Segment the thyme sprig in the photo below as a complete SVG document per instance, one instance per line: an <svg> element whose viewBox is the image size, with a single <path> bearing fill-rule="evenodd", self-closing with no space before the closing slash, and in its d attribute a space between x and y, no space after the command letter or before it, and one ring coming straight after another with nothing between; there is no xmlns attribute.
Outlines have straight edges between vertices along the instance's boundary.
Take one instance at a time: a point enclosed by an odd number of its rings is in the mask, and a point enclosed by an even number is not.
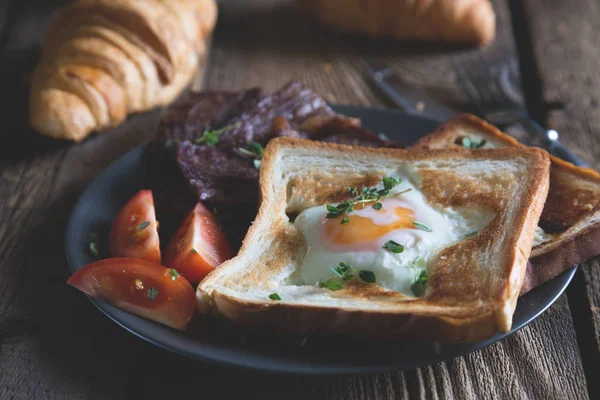
<svg viewBox="0 0 600 400"><path fill-rule="evenodd" d="M429 277L425 269L419 270L415 267L415 264L420 257L416 257L412 262L409 267L415 272L415 278L411 284L410 287L411 290L416 297L419 297L423 295L425 291L425 286L428 281Z"/></svg>
<svg viewBox="0 0 600 400"><path fill-rule="evenodd" d="M230 130L237 128L241 123L237 123L215 130L210 129L210 127L207 127L201 136L193 140L194 144L205 144L209 146L214 146L218 143L220 135Z"/></svg>
<svg viewBox="0 0 600 400"><path fill-rule="evenodd" d="M487 142L486 138L481 140L482 141L477 141L467 136L462 138L461 143L462 146L468 149L473 149L482 148Z"/></svg>
<svg viewBox="0 0 600 400"><path fill-rule="evenodd" d="M264 148L260 143L252 141L253 142L249 142L247 148L238 148L238 150L241 154L252 157L254 158L253 163L255 168L260 168L261 162L264 155Z"/></svg>
<svg viewBox="0 0 600 400"><path fill-rule="evenodd" d="M327 211L326 218L336 218L345 215L340 222L342 225L351 221L347 214L353 212L356 206L361 204L364 209L365 203L373 203L372 206L375 210L381 210L383 206L380 201L383 196L388 196L391 189L400 183L400 180L392 177L385 177L382 179L383 189L379 190L375 187L371 188L363 187L360 191L356 188L347 187L348 193L359 197L341 203L336 206L332 205L327 205ZM411 189L401 192L404 193Z"/></svg>
<svg viewBox="0 0 600 400"><path fill-rule="evenodd" d="M367 270L358 270L346 262L340 262L336 267L331 269L335 276L325 281L321 280L317 282L317 287L326 288L332 291L336 291L344 288L343 281L349 281L355 278L356 271L361 280L367 283L372 283L376 282L376 277L374 272Z"/></svg>

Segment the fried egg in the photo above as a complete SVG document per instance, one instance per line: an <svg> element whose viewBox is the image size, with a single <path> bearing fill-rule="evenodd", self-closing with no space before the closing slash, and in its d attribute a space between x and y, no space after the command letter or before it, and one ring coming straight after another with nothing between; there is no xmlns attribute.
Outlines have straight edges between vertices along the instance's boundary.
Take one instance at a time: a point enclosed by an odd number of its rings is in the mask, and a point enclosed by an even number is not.
<svg viewBox="0 0 600 400"><path fill-rule="evenodd" d="M331 269L336 267L340 262L347 262L357 270L371 270L375 275L377 284L386 289L402 293L408 296L414 296L411 286L423 269L427 271L432 261L442 249L469 236L483 228L492 219L492 215L479 213L467 212L460 213L454 210L435 208L428 204L425 197L411 181L400 176L400 182L390 190L389 194L380 200L382 206L380 210L373 208L371 203L355 204L354 211L336 218L327 218L327 205L313 207L303 210L294 221L294 225L303 233L307 246L307 252L298 269L298 276L301 284L312 285L320 281L325 281L335 276ZM395 253L383 247L389 240L404 246L402 253ZM349 218L349 222L341 224L341 220L344 216Z"/></svg>

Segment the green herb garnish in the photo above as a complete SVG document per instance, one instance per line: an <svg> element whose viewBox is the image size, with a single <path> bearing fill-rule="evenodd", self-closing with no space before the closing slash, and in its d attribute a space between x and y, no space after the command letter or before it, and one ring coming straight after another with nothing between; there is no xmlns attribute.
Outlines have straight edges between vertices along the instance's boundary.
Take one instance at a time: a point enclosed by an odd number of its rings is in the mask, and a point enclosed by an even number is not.
<svg viewBox="0 0 600 400"><path fill-rule="evenodd" d="M341 282L331 279L330 279L326 281L319 281L316 286L323 288L327 288L328 290L335 291L342 289L344 286Z"/></svg>
<svg viewBox="0 0 600 400"><path fill-rule="evenodd" d="M352 279L354 275L352 273L354 269L351 265L345 262L340 262L336 268L331 268L332 271L339 277L346 281Z"/></svg>
<svg viewBox="0 0 600 400"><path fill-rule="evenodd" d="M91 236L90 244L89 245L89 250L92 256L97 257L99 256L99 247L97 241L97 235L94 233L92 233Z"/></svg>
<svg viewBox="0 0 600 400"><path fill-rule="evenodd" d="M425 290L425 286L429 278L425 270L421 270L419 274L417 275L415 281L410 285L411 290L415 296L419 297L423 295Z"/></svg>
<svg viewBox="0 0 600 400"><path fill-rule="evenodd" d="M336 218L354 211L356 204L373 203L372 207L376 210L381 210L383 206L380 201L383 196L387 196L393 187L400 183L400 180L390 177L382 178L384 189L380 190L376 188L368 188L364 187L360 191L356 188L347 187L348 193L359 197L341 203L336 206L331 205L327 205L327 209L328 213L326 215L327 218ZM345 216L339 223L343 224L350 222L349 216Z"/></svg>
<svg viewBox="0 0 600 400"><path fill-rule="evenodd" d="M461 145L466 148L469 149L474 149L481 148L487 143L487 139L483 139L479 142L478 142L474 140L469 137L463 137L461 141Z"/></svg>
<svg viewBox="0 0 600 400"><path fill-rule="evenodd" d="M248 147L247 149L243 148L238 148L239 152L245 155L246 155L257 158L258 159L262 159L262 158L264 154L264 149L262 145L260 143L256 142L250 142L248 143Z"/></svg>
<svg viewBox="0 0 600 400"><path fill-rule="evenodd" d="M191 254L198 254L197 250L194 248L193 247L190 251Z"/></svg>
<svg viewBox="0 0 600 400"><path fill-rule="evenodd" d="M241 124L239 123L231 125L215 130L211 130L209 126L206 128L201 137L195 139L192 141L196 144L202 144L204 143L209 146L214 146L218 143L219 139L219 135L220 135L226 132L239 126Z"/></svg>
<svg viewBox="0 0 600 400"><path fill-rule="evenodd" d="M237 148L240 153L254 158L253 163L255 168L260 168L261 162L264 155L264 148L260 143L256 142L248 142L248 148Z"/></svg>
<svg viewBox="0 0 600 400"><path fill-rule="evenodd" d="M170 275L172 280L175 281L180 275L178 271L172 268L168 268L167 271L168 275Z"/></svg>
<svg viewBox="0 0 600 400"><path fill-rule="evenodd" d="M428 225L424 223L417 221L411 218L411 221L414 227L415 227L418 229L428 232L432 232L432 228Z"/></svg>
<svg viewBox="0 0 600 400"><path fill-rule="evenodd" d="M137 231L140 231L146 228L150 225L150 222L146 221L141 223L136 227Z"/></svg>
<svg viewBox="0 0 600 400"><path fill-rule="evenodd" d="M277 293L273 293L269 295L269 299L273 300L277 300L277 301L281 300L281 298Z"/></svg>
<svg viewBox="0 0 600 400"><path fill-rule="evenodd" d="M389 192L393 187L400 183L400 180L397 179L392 177L385 177L381 180L383 181L384 189L385 190Z"/></svg>
<svg viewBox="0 0 600 400"><path fill-rule="evenodd" d="M155 300L158 295L159 292L157 288L156 287L152 287L148 289L148 298L153 301Z"/></svg>
<svg viewBox="0 0 600 400"><path fill-rule="evenodd" d="M402 253L404 250L404 246L392 240L388 240L384 245L383 248L397 254Z"/></svg>
<svg viewBox="0 0 600 400"><path fill-rule="evenodd" d="M366 270L360 270L359 273L360 278L365 282L369 283L373 283L376 282L376 277L374 272Z"/></svg>
<svg viewBox="0 0 600 400"><path fill-rule="evenodd" d="M336 276L325 281L321 281L317 282L317 287L326 288L333 291L339 290L343 288L344 284L337 279L341 279L344 281L348 281L353 279L357 270L347 262L340 262L336 268L331 268L331 270ZM376 279L374 272L367 270L358 270L358 276L365 282L370 283L374 283Z"/></svg>

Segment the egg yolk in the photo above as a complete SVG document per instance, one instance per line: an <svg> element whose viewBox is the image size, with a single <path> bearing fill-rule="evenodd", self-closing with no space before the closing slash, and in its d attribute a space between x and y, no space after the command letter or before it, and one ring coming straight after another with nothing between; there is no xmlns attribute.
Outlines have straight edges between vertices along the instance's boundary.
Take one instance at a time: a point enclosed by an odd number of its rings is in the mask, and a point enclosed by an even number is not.
<svg viewBox="0 0 600 400"><path fill-rule="evenodd" d="M397 218L389 224L383 225L375 224L370 218L349 214L350 222L342 225L340 221L345 215L341 216L337 218L327 219L325 223L325 234L331 242L341 245L349 245L371 241L376 239L392 231L400 229L409 229L414 228L413 222L414 214L413 210L401 207L395 207L394 212ZM376 212L380 213L385 211L381 210Z"/></svg>

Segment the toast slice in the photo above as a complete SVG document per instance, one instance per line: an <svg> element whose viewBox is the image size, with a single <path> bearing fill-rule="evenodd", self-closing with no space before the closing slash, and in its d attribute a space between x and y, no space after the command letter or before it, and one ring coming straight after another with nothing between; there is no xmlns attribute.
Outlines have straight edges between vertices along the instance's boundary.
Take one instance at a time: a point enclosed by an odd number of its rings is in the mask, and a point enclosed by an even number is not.
<svg viewBox="0 0 600 400"><path fill-rule="evenodd" d="M301 334L330 333L373 338L415 337L443 342L478 341L498 331L509 332L536 228L549 187L549 156L541 149L513 148L484 150L476 153L463 149L414 151L357 147L290 138L276 138L268 144L260 171L260 208L237 256L218 267L197 287L197 307L200 312L224 316L236 324L262 329ZM321 213L325 206L348 201L364 188L381 188L382 177L395 177L401 181L381 201L384 213L414 207L414 216L430 224L428 232L421 222L409 217L412 225L401 231L417 238L427 233L399 254L382 248L381 240L390 237L378 236L370 242L365 238L374 231L356 215L375 208L367 203L366 210L357 205L347 224ZM326 226L358 232L358 246L376 244L365 251L347 254L334 249L321 255L333 262L309 268L309 262L324 248L337 246L329 235L322 236ZM351 257L380 257L394 267L381 273L368 270ZM337 279L330 268L342 261L356 265L352 280ZM310 213L320 216L312 226L322 233L310 234ZM444 237L445 246L430 248L424 246ZM400 218L385 220L383 224L387 228ZM403 206L394 207L392 201L408 202ZM423 284L419 294L413 285Z"/></svg>
<svg viewBox="0 0 600 400"><path fill-rule="evenodd" d="M531 266L527 271L521 295L557 276L564 271L588 259L600 255L600 175L592 169L577 167L554 156L550 156L551 161L549 194L541 216L530 260ZM525 147L515 139L475 116L464 114L450 120L412 146L411 149L424 148L435 149L464 147L462 142L464 138L468 138L466 144L474 143L473 147L482 144L482 148L515 147Z"/></svg>

